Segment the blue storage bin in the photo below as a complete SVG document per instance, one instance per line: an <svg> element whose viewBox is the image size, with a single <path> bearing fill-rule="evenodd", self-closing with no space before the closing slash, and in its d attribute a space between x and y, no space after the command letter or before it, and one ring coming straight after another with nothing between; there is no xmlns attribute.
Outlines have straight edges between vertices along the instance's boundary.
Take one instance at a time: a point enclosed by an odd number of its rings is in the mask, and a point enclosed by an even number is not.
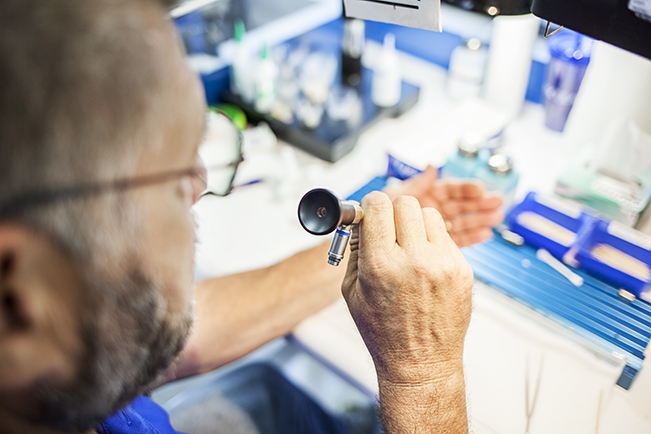
<svg viewBox="0 0 651 434"><path fill-rule="evenodd" d="M534 192L530 192L522 202L514 207L507 215L506 220L510 230L522 236L527 244L539 248L544 248L557 258L562 259L575 242L579 240L589 231L595 220L594 216L581 207L567 204L563 202L541 196ZM519 223L517 218L525 212L532 212L566 229L575 234L573 242L565 244L553 240Z"/></svg>
<svg viewBox="0 0 651 434"><path fill-rule="evenodd" d="M396 178L400 180L406 180L423 172L421 170L416 168L402 161L390 154L388 154L388 163L387 176Z"/></svg>
<svg viewBox="0 0 651 434"><path fill-rule="evenodd" d="M601 244L612 247L636 259L644 264L651 270L651 237L635 230L624 226L616 222L601 220L595 226L588 236L578 244L577 260L581 263L581 267L591 274L616 287L625 289L638 297L651 282L649 277L642 279L613 267L593 257L593 249Z"/></svg>

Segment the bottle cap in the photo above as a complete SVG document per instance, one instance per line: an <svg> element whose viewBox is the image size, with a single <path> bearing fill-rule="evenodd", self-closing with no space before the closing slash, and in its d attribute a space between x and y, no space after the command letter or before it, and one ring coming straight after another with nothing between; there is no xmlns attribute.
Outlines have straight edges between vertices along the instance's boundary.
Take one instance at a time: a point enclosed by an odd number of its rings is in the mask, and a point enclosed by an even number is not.
<svg viewBox="0 0 651 434"><path fill-rule="evenodd" d="M482 44L480 40L476 38L471 38L465 44L467 48L473 51L475 51L479 50L482 46Z"/></svg>
<svg viewBox="0 0 651 434"><path fill-rule="evenodd" d="M387 33L384 38L383 43L383 49L386 50L391 51L395 51L396 47L396 42L395 35L392 33Z"/></svg>
<svg viewBox="0 0 651 434"><path fill-rule="evenodd" d="M575 65L586 66L589 64L594 40L579 33L564 29L564 31L547 40L550 52L552 57Z"/></svg>
<svg viewBox="0 0 651 434"><path fill-rule="evenodd" d="M479 152L485 145L486 140L483 136L478 133L474 132L467 132L462 135L457 145L460 154L465 157L471 158L477 156Z"/></svg>
<svg viewBox="0 0 651 434"><path fill-rule="evenodd" d="M495 154L489 158L488 163L489 169L499 175L505 175L512 171L514 166L513 159L503 154Z"/></svg>
<svg viewBox="0 0 651 434"><path fill-rule="evenodd" d="M344 34L342 42L342 49L343 53L357 59L357 58L361 58L364 48L365 39L365 25L364 21L357 19L346 18L344 24Z"/></svg>
<svg viewBox="0 0 651 434"><path fill-rule="evenodd" d="M239 19L235 21L234 26L234 38L237 43L242 42L243 39L245 34L245 26L243 20Z"/></svg>

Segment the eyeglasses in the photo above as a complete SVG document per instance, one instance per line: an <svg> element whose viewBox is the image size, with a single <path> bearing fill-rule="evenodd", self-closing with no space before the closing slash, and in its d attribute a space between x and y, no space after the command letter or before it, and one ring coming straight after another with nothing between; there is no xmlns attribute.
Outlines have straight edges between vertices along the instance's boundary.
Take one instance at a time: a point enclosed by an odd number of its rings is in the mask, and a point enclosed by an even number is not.
<svg viewBox="0 0 651 434"><path fill-rule="evenodd" d="M203 141L198 150L198 164L190 168L163 172L137 177L120 179L111 181L91 183L50 190L36 191L19 195L9 199L0 205L0 217L6 216L20 212L27 208L47 205L58 201L75 199L90 195L97 195L109 192L120 191L163 183L190 176L199 192L198 198L208 195L221 196L227 196L233 189L233 184L238 167L244 160L242 153L242 134L225 115L220 113L208 112L206 130Z"/></svg>
<svg viewBox="0 0 651 434"><path fill-rule="evenodd" d="M201 145L198 150L200 163L196 171L192 174L199 183L202 192L199 197L208 195L225 196L232 192L236 173L239 166L244 160L242 152L242 133L226 116L220 113L208 112L206 122L206 131Z"/></svg>

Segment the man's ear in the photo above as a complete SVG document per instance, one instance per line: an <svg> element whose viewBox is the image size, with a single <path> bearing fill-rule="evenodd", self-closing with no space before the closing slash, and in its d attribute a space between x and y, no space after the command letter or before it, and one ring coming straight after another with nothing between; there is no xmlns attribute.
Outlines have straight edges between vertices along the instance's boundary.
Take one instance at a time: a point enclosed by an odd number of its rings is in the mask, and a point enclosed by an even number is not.
<svg viewBox="0 0 651 434"><path fill-rule="evenodd" d="M75 309L78 304L74 270L64 254L45 237L18 225L0 223L0 390L14 390L26 387L41 377L64 374L69 357L77 345Z"/></svg>
<svg viewBox="0 0 651 434"><path fill-rule="evenodd" d="M20 283L19 267L22 268L26 259L30 256L28 252L32 249L30 237L24 229L13 225L0 225L0 342L4 341L12 333L16 333L29 327L30 319L25 304L25 294L22 281Z"/></svg>

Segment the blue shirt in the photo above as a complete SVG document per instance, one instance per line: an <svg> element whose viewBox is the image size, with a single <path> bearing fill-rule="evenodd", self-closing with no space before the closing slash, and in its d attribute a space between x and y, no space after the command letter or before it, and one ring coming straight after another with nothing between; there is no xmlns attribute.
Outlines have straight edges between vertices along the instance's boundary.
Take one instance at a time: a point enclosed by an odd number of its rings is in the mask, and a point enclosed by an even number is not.
<svg viewBox="0 0 651 434"><path fill-rule="evenodd" d="M106 419L96 428L99 434L181 434L174 430L170 423L168 414L164 409L150 399L143 396L139 396L129 406L119 411Z"/></svg>

